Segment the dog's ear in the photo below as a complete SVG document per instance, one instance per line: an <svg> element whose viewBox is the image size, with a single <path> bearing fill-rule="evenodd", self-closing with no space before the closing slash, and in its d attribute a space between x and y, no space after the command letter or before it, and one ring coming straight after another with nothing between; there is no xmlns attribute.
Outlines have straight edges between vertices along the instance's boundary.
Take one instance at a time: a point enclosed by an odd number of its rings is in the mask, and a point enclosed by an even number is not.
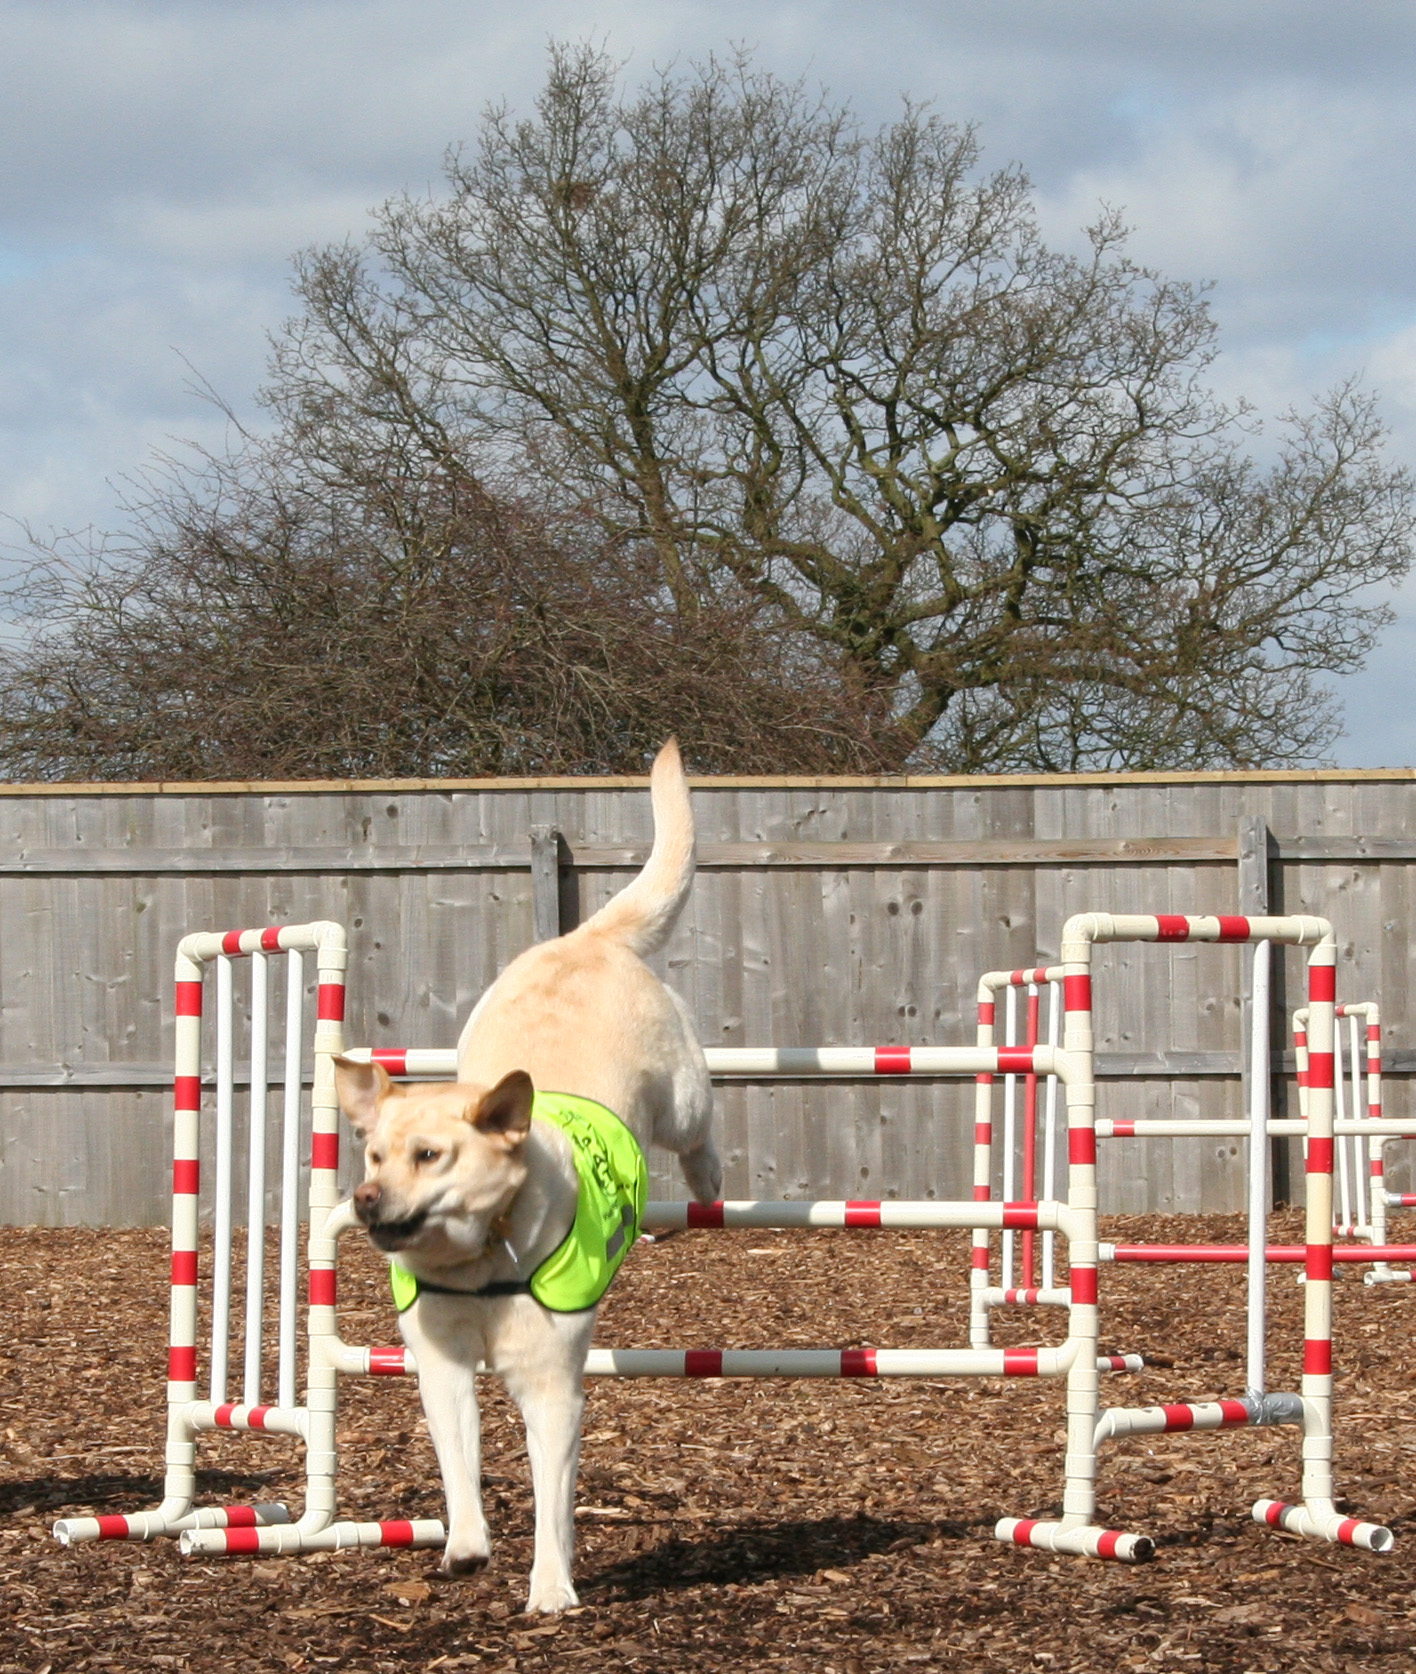
<svg viewBox="0 0 1416 1674"><path fill-rule="evenodd" d="M490 1138L498 1139L511 1149L523 1142L530 1128L535 1087L526 1071L516 1070L507 1074L468 1111L468 1118L479 1131Z"/></svg>
<svg viewBox="0 0 1416 1674"><path fill-rule="evenodd" d="M354 1127L366 1135L377 1125L380 1102L397 1091L383 1067L376 1063L358 1063L341 1056L335 1056L334 1061L336 1091L340 1106Z"/></svg>

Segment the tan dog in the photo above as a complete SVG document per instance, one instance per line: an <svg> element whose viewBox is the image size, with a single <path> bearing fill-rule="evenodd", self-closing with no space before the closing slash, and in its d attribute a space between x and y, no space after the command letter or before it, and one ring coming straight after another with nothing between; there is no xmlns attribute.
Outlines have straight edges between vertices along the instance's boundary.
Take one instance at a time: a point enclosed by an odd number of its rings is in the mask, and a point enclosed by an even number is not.
<svg viewBox="0 0 1416 1674"><path fill-rule="evenodd" d="M456 1084L396 1088L381 1068L336 1060L339 1103L365 1140L366 1180L355 1192L355 1208L375 1244L428 1286L401 1316L402 1336L417 1358L421 1396L443 1476L449 1520L443 1570L460 1574L485 1566L491 1550L480 1495L480 1435L473 1372L480 1366L501 1376L525 1419L535 1499L535 1547L527 1610L554 1613L577 1603L570 1572L584 1368L596 1311L558 1312L522 1292L576 1220L579 1179L566 1133L531 1114L535 1089L593 1100L617 1114L642 1144L652 1141L679 1153L687 1184L701 1201L714 1201L721 1189L721 1167L710 1138L711 1086L685 1004L654 977L641 958L662 946L688 895L694 868L694 833L688 790L676 743L660 751L650 776L655 833L650 859L632 883L578 929L520 954L482 997L461 1033Z"/></svg>

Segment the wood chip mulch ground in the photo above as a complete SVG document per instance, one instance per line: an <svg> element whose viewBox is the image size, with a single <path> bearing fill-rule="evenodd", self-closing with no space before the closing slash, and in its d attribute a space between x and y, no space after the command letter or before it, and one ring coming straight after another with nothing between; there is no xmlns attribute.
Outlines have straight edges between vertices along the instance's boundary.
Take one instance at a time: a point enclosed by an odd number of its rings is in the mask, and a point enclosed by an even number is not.
<svg viewBox="0 0 1416 1674"><path fill-rule="evenodd" d="M57 1515L138 1510L159 1498L167 1243L161 1231L0 1230L0 1291L7 1328L0 1354L0 1672L219 1670L463 1671L771 1669L793 1674L920 1668L1108 1674L1113 1670L1408 1670L1416 1653L1416 1378L1412 1377L1416 1287L1364 1287L1355 1269L1338 1282L1339 1485L1352 1507L1393 1527L1398 1546L1387 1558L1312 1544L1252 1524L1251 1502L1296 1491L1298 1442L1292 1429L1133 1439L1105 1450L1100 1489L1107 1522L1157 1537L1155 1562L1131 1567L1000 1547L990 1533L1000 1515L1057 1515L1062 1462L1061 1387L1041 1382L595 1382L590 1393L580 1485L577 1611L548 1621L522 1615L532 1514L522 1436L498 1390L486 1390L486 1495L496 1543L492 1569L469 1581L440 1581L434 1552L361 1552L278 1559L183 1560L171 1542L58 1548L48 1532ZM964 1237L955 1234L705 1233L640 1246L604 1308L598 1341L637 1346L956 1346L966 1342ZM1104 1269L1105 1348L1148 1352L1168 1363L1105 1383L1112 1404L1207 1399L1243 1393L1242 1269ZM364 1518L442 1515L437 1472L410 1383L349 1380L341 1405L342 1509ZM294 1444L261 1437L218 1439L202 1449L203 1489L219 1499L300 1499ZM352 1246L342 1282L346 1339L387 1343L396 1335L379 1264ZM1273 1269L1273 1388L1296 1388L1301 1294L1291 1269ZM1120 1240L1239 1240L1236 1220L1109 1221ZM1057 1314L1000 1317L998 1341L1027 1342L1057 1331ZM1296 1218L1276 1217L1274 1237L1298 1241Z"/></svg>

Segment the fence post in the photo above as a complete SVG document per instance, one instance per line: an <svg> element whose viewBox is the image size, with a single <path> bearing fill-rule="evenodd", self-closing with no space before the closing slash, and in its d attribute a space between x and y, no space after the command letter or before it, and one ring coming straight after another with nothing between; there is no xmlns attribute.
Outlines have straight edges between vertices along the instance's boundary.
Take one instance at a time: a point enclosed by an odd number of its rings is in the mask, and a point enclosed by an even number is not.
<svg viewBox="0 0 1416 1674"><path fill-rule="evenodd" d="M533 935L536 942L557 938L561 933L559 858L560 832L553 824L533 824L530 829L533 919Z"/></svg>
<svg viewBox="0 0 1416 1674"><path fill-rule="evenodd" d="M1262 816L1246 815L1240 818L1238 828L1238 912L1245 917L1269 916L1272 910L1269 883L1271 840L1267 822ZM1246 1113L1253 1108L1251 1056L1249 1046L1252 1036L1252 965L1250 961L1242 973L1242 1020L1243 1108ZM1289 1146L1287 1139L1276 1137L1271 1141L1271 1196L1273 1205L1288 1201L1290 1187ZM1281 959L1274 974L1274 994L1283 993ZM1287 1039L1281 1030L1279 1039Z"/></svg>

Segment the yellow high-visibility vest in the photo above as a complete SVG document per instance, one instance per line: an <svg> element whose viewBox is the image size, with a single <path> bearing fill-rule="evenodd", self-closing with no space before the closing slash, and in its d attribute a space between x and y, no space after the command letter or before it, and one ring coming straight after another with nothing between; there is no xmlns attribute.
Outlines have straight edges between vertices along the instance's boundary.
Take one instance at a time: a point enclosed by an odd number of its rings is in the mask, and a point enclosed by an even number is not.
<svg viewBox="0 0 1416 1674"><path fill-rule="evenodd" d="M576 1217L566 1238L537 1268L529 1280L495 1283L479 1291L463 1292L423 1281L397 1261L390 1262L390 1276L396 1308L403 1313L424 1289L442 1294L499 1295L528 1292L546 1308L559 1312L581 1311L597 1305L639 1234L647 1199L647 1167L642 1149L626 1124L607 1107L578 1095L538 1092L534 1096L532 1117L554 1123L569 1139L578 1178Z"/></svg>

